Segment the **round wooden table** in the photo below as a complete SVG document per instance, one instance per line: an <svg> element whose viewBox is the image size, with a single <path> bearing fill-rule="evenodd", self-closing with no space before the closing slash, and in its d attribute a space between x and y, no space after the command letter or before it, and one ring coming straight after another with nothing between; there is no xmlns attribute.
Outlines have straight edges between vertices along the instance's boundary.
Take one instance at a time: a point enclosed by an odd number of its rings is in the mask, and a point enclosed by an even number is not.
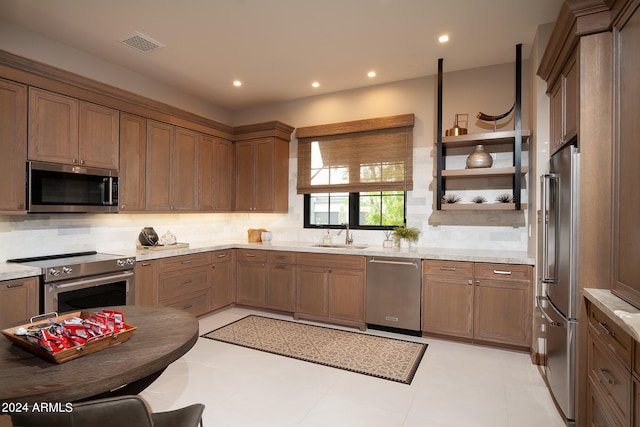
<svg viewBox="0 0 640 427"><path fill-rule="evenodd" d="M45 402L65 403L118 394L136 394L158 377L166 367L187 352L197 341L199 328L197 319L187 312L173 308L138 306L122 306L116 308L124 312L126 323L137 327L128 341L82 357L60 364L48 362L12 343L4 337L0 337L0 402L28 403ZM100 308L85 311L99 312Z"/></svg>

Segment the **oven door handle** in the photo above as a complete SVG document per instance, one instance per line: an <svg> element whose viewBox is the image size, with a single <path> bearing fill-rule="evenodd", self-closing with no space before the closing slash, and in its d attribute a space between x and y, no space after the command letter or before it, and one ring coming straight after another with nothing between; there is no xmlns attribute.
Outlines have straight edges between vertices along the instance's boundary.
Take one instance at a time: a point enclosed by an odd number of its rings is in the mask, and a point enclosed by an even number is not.
<svg viewBox="0 0 640 427"><path fill-rule="evenodd" d="M126 273L105 276L101 276L83 280L70 282L71 283L49 283L49 287L50 286L55 289L63 289L71 287L85 286L87 285L104 283L106 281L117 281L122 279L126 279L131 277L135 274L132 272L124 272Z"/></svg>

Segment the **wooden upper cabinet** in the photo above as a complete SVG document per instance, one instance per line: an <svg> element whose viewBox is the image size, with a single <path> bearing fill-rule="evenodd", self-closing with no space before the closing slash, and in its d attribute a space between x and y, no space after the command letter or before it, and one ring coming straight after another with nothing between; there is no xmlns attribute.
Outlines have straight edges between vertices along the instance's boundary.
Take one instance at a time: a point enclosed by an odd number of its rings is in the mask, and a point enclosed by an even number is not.
<svg viewBox="0 0 640 427"><path fill-rule="evenodd" d="M637 140L640 133L640 122L637 117L637 112L640 107L640 81L637 76L640 59L637 53L640 49L640 7L636 4L620 22L614 43L616 47L614 62L618 70L618 78L614 89L619 107L615 111L614 124L615 130L614 153L614 210L613 214L614 232L614 244L612 282L612 292L640 308L640 264L637 257L640 252L640 225L637 218L640 207L640 194L637 187L640 180L640 145Z"/></svg>
<svg viewBox="0 0 640 427"><path fill-rule="evenodd" d="M147 125L146 175L146 184L145 188L146 196L146 210L171 210L171 153L173 142L175 138L175 130L174 126L159 122L148 120Z"/></svg>
<svg viewBox="0 0 640 427"><path fill-rule="evenodd" d="M0 79L0 123L0 211L7 213L15 212L20 213L26 212L26 194L25 189L26 185L25 168L27 153L27 88L23 85Z"/></svg>
<svg viewBox="0 0 640 427"><path fill-rule="evenodd" d="M80 165L110 169L118 169L119 135L118 111L65 96L35 88L29 88L28 156L29 160L34 160L65 164Z"/></svg>
<svg viewBox="0 0 640 427"><path fill-rule="evenodd" d="M197 209L198 147L198 134L194 132L167 124L148 120L147 125L146 180L146 210L168 211L172 210L192 211Z"/></svg>
<svg viewBox="0 0 640 427"><path fill-rule="evenodd" d="M145 208L145 173L146 167L145 162L147 135L147 126L145 118L124 113L120 113L120 152L119 193L119 211L143 211Z"/></svg>
<svg viewBox="0 0 640 427"><path fill-rule="evenodd" d="M34 88L29 88L29 97L28 156L29 160L45 161L68 164L78 164L78 100L69 97Z"/></svg>
<svg viewBox="0 0 640 427"><path fill-rule="evenodd" d="M80 164L108 169L118 169L119 163L119 112L116 110L87 102L79 101L79 121L78 156Z"/></svg>
<svg viewBox="0 0 640 427"><path fill-rule="evenodd" d="M211 211L224 212L232 210L232 201L234 185L233 168L233 144L229 141L206 135L201 135L199 146L199 163L198 170L199 178L198 183L199 189L198 202L200 211Z"/></svg>
<svg viewBox="0 0 640 427"><path fill-rule="evenodd" d="M197 209L198 203L198 144L199 134L189 130L181 128L176 128L174 146L171 155L172 163L171 167L172 175L171 183L172 199L172 210L183 210L192 211Z"/></svg>
<svg viewBox="0 0 640 427"><path fill-rule="evenodd" d="M236 157L235 207L237 211L275 212L286 212L288 208L289 140L293 128L278 122L270 122L253 125L236 127L235 157Z"/></svg>

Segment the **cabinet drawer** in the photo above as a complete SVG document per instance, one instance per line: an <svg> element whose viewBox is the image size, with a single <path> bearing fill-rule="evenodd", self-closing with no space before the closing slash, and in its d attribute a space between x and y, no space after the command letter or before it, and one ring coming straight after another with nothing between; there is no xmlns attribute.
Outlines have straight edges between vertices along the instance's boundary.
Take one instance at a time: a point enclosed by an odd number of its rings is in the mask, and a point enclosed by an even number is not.
<svg viewBox="0 0 640 427"><path fill-rule="evenodd" d="M432 260L424 260L422 264L423 275L431 275L457 277L473 277L473 263L469 262L450 261Z"/></svg>
<svg viewBox="0 0 640 427"><path fill-rule="evenodd" d="M611 414L612 409L605 403L607 401L607 397L602 390L598 386L594 384L593 380L589 379L587 383L588 397L588 407L587 421L589 426L607 426L622 427L623 424Z"/></svg>
<svg viewBox="0 0 640 427"><path fill-rule="evenodd" d="M165 272L207 265L209 262L209 257L207 253L196 253L198 254L193 254L177 256L168 258L162 260L160 270L161 272Z"/></svg>
<svg viewBox="0 0 640 427"><path fill-rule="evenodd" d="M237 261L262 262L266 262L267 258L267 251L255 250L241 249L237 249Z"/></svg>
<svg viewBox="0 0 640 427"><path fill-rule="evenodd" d="M214 251L210 253L211 262L214 263L227 261L231 261L232 259L232 249L228 249L224 250L220 250Z"/></svg>
<svg viewBox="0 0 640 427"><path fill-rule="evenodd" d="M296 254L293 252L269 251L267 257L268 262L272 263L276 263L295 264L296 260Z"/></svg>
<svg viewBox="0 0 640 427"><path fill-rule="evenodd" d="M327 254L305 253L297 253L297 263L300 265L316 266L328 268L364 269L366 264L365 256L349 255L337 255Z"/></svg>
<svg viewBox="0 0 640 427"><path fill-rule="evenodd" d="M624 366L621 361L614 356L597 337L590 333L588 339L588 372L594 388L599 388L604 391L603 395L603 399L614 415L624 421L624 425L629 425L631 396L631 374Z"/></svg>
<svg viewBox="0 0 640 427"><path fill-rule="evenodd" d="M486 263L475 263L475 279L507 280L512 281L516 280L519 281L525 281L532 282L532 267L527 265L498 264Z"/></svg>
<svg viewBox="0 0 640 427"><path fill-rule="evenodd" d="M208 288L207 273L207 267L201 267L185 271L178 271L160 274L159 283L159 299L162 300L169 298L180 296L200 290Z"/></svg>
<svg viewBox="0 0 640 427"><path fill-rule="evenodd" d="M197 292L184 296L161 301L162 306L180 309L188 312L195 316L198 316L208 312L209 290L202 290Z"/></svg>
<svg viewBox="0 0 640 427"><path fill-rule="evenodd" d="M631 369L631 361L633 346L633 339L621 328L617 325L607 316L601 310L589 303L589 328L592 333L603 341L608 348L621 359L627 369Z"/></svg>

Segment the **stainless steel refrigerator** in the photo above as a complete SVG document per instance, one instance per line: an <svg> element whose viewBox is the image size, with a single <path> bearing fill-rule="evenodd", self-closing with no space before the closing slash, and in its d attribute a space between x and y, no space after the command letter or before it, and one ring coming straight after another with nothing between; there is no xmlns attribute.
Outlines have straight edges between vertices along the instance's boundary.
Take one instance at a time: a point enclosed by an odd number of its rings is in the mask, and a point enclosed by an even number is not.
<svg viewBox="0 0 640 427"><path fill-rule="evenodd" d="M542 197L542 279L543 290L538 300L545 322L547 359L546 372L548 383L555 400L567 419L570 426L575 419L576 397L576 341L578 325L578 286L576 278L577 272L576 268L578 243L578 204L579 154L575 146L568 145L552 155L549 164L549 173L541 177Z"/></svg>

